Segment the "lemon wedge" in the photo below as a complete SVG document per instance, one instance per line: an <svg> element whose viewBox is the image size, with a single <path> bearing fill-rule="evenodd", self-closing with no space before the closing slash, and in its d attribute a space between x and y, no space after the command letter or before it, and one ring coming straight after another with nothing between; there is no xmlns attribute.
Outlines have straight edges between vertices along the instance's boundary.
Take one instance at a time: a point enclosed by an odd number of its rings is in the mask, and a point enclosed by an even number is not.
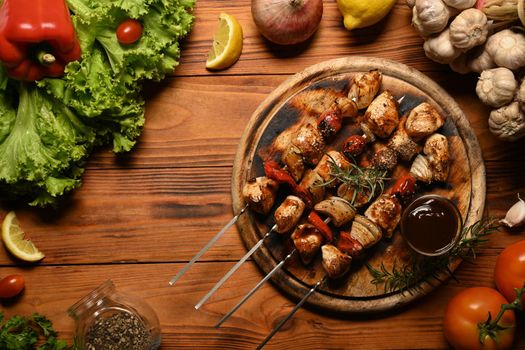
<svg viewBox="0 0 525 350"><path fill-rule="evenodd" d="M37 249L35 245L29 240L25 238L25 233L21 228L14 211L10 211L5 217L2 224L2 239L9 252L19 259L30 262L34 262L42 259L46 256Z"/></svg>
<svg viewBox="0 0 525 350"><path fill-rule="evenodd" d="M237 61L242 51L243 43L243 35L242 28L234 17L225 13L221 13L219 17L219 26L214 35L212 48L210 49L206 63L206 68L216 70L224 69L229 67Z"/></svg>

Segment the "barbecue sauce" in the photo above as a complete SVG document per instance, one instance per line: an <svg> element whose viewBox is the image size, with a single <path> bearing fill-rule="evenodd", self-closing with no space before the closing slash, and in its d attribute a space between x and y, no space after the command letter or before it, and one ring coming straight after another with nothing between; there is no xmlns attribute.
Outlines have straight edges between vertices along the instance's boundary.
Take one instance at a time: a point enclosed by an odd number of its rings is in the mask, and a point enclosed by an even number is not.
<svg viewBox="0 0 525 350"><path fill-rule="evenodd" d="M456 242L462 227L461 216L456 206L450 201L443 197L435 195L426 195L416 199L406 208L401 221L401 231L404 238L411 247L418 252L424 255L439 255L444 253L453 247Z"/></svg>

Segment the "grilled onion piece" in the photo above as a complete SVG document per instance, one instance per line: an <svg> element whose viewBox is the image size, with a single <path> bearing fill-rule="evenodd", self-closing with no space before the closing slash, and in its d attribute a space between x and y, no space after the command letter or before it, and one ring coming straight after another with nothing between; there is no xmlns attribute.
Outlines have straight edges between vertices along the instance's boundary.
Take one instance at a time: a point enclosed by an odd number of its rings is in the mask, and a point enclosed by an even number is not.
<svg viewBox="0 0 525 350"><path fill-rule="evenodd" d="M424 155L418 154L414 160L410 169L410 174L417 180L427 184L431 182L433 178L433 174L429 164L428 159Z"/></svg>
<svg viewBox="0 0 525 350"><path fill-rule="evenodd" d="M354 207L346 200L339 197L332 196L316 204L314 207L315 210L320 213L331 218L331 222L334 226L339 227L344 225L349 222L355 217L356 211Z"/></svg>
<svg viewBox="0 0 525 350"><path fill-rule="evenodd" d="M303 175L305 170L305 166L303 158L300 151L296 146L290 145L283 153L281 159L286 166L287 171L290 173L296 182L300 181Z"/></svg>
<svg viewBox="0 0 525 350"><path fill-rule="evenodd" d="M399 223L401 216L401 206L398 200L395 196L388 194L383 194L372 203L365 212L365 216L379 226L383 232L383 236L390 238Z"/></svg>
<svg viewBox="0 0 525 350"><path fill-rule="evenodd" d="M313 170L307 170L302 180L299 185L302 188L309 192L311 195L314 203L320 202L324 198L325 194L325 186L323 186L324 179L315 171Z"/></svg>
<svg viewBox="0 0 525 350"><path fill-rule="evenodd" d="M351 237L358 241L365 249L373 245L379 241L382 237L382 233L380 227L372 221L366 217L361 215L357 214L354 219L351 229Z"/></svg>

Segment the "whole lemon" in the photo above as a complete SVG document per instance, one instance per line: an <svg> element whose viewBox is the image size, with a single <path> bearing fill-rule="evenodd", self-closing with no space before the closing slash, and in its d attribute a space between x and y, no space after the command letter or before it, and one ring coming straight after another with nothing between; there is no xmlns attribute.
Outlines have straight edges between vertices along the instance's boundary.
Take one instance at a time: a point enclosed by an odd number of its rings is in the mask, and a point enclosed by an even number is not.
<svg viewBox="0 0 525 350"><path fill-rule="evenodd" d="M338 7L344 18L344 25L346 29L351 30L370 26L378 22L387 15L394 5L397 0L337 0Z"/></svg>

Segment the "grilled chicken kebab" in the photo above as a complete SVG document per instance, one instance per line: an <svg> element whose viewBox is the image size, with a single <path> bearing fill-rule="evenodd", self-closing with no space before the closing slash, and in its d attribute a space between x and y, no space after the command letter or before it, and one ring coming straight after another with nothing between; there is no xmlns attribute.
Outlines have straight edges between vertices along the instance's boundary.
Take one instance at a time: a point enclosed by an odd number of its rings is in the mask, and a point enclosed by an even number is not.
<svg viewBox="0 0 525 350"><path fill-rule="evenodd" d="M352 259L362 254L363 250L371 247L384 237L390 238L400 221L402 210L402 199L414 193L416 180L426 184L436 181L447 181L450 158L447 138L436 132L446 121L431 104L424 102L412 109L407 116L399 117L397 102L389 91L384 91L376 96L381 86L382 76L378 70L355 75L347 97L331 96L330 103L310 91L306 98L314 99L313 107L322 105L323 109L314 109L309 112L319 115L316 122L309 121L301 125L286 138L280 160L284 166L280 166L276 161L266 161L264 167L265 175L247 182L243 189L244 200L254 212L266 215L273 208L279 184L286 184L291 192L274 212L275 232L282 234L292 232L290 236L304 264L310 264L320 250L322 254L322 264L329 278L339 278L349 270ZM344 172L348 171L357 157L364 152L367 144L373 143L377 139L384 140L383 147L376 151L370 161L370 171L392 172L399 160L408 162L414 159L409 174L400 178L388 192L380 194L360 215L358 209L368 204L376 194L357 188L350 183L340 182L334 175L334 167ZM325 153L326 146L342 126L343 118L358 119L358 110L365 109L360 125L364 135L351 135L343 143L342 153L334 150ZM339 229L337 242L330 227L319 215L329 218L330 224Z"/></svg>

